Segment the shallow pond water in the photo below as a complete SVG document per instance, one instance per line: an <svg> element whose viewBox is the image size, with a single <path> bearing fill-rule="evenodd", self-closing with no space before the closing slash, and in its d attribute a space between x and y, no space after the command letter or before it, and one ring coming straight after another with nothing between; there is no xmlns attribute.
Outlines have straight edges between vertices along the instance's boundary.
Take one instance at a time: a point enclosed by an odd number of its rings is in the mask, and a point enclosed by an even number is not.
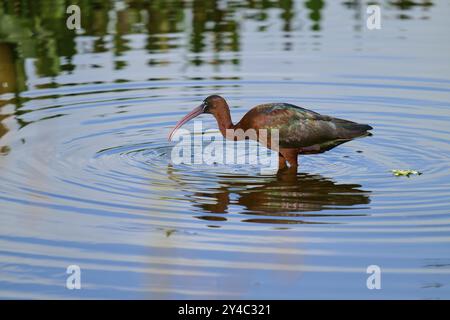
<svg viewBox="0 0 450 320"><path fill-rule="evenodd" d="M270 298L274 299L335 298L379 299L383 298L450 299L450 76L449 1L381 2L382 29L370 31L366 28L365 4L359 1L251 1L103 2L81 7L83 30L77 32L65 29L65 6L33 1L14 9L9 1L0 1L0 298ZM261 174L257 165L178 165L171 162L173 144L166 139L175 122L213 92L223 95L230 102L233 120L237 121L252 106L266 102L290 102L322 113L373 125L373 136L352 141L324 154L300 157L299 175ZM82 270L82 290L66 289L66 267L77 264ZM368 290L366 268L372 264L381 267L381 290ZM416 169L424 174L407 178L393 176L390 169ZM212 116L201 116L206 128L217 128Z"/></svg>

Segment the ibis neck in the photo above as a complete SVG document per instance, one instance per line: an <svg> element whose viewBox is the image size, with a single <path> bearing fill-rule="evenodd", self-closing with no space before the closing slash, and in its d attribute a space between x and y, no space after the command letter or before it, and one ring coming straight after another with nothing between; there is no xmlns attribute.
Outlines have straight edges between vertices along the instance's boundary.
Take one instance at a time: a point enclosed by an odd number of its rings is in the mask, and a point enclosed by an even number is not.
<svg viewBox="0 0 450 320"><path fill-rule="evenodd" d="M217 121L221 134L225 137L226 135L226 130L228 129L232 129L235 127L234 126L232 122L230 113L229 108L224 109L219 113L214 115Z"/></svg>

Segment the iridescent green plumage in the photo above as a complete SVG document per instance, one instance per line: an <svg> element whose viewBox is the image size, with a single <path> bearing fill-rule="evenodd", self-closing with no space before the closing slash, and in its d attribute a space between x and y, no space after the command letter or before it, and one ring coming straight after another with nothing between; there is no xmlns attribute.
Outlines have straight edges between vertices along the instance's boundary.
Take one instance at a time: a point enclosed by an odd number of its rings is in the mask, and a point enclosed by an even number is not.
<svg viewBox="0 0 450 320"><path fill-rule="evenodd" d="M331 149L338 145L357 137L368 135L368 130L373 128L364 124L360 124L350 121L319 114L313 111L290 104L284 103L271 103L257 106L250 110L236 126L239 127L258 129L279 129L280 147L285 148L301 148L300 153L316 153L326 151Z"/></svg>

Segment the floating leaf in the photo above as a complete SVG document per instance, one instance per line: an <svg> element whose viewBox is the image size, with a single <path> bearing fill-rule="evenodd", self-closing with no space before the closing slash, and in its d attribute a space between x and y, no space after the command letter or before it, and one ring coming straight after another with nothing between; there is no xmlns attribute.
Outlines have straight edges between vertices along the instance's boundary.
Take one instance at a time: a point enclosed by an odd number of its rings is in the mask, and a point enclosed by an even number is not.
<svg viewBox="0 0 450 320"><path fill-rule="evenodd" d="M395 169L390 171L396 176L403 176L410 177L412 175L421 175L422 173L418 171L414 170L403 170Z"/></svg>
<svg viewBox="0 0 450 320"><path fill-rule="evenodd" d="M166 237L169 237L178 230L175 229L169 229L165 231L166 235Z"/></svg>

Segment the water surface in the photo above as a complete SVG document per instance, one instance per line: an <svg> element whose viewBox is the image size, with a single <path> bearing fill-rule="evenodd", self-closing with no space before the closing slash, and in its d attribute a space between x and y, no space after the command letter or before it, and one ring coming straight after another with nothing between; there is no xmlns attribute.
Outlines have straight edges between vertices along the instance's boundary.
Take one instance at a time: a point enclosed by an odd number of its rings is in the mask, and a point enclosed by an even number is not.
<svg viewBox="0 0 450 320"><path fill-rule="evenodd" d="M83 30L76 32L65 29L65 2L25 1L16 7L13 1L0 1L0 298L135 298L139 299L204 298L268 298L273 299L338 298L379 299L383 298L450 299L450 96L449 31L450 1L382 2L382 30L369 31L365 26L365 5L362 1L105 1L81 6ZM213 92L225 96L232 107L232 117L236 122L253 105L268 102L290 102L322 113L372 125L374 136L349 142L325 154L301 157L298 175L280 174L262 175L257 165L175 165L171 160L172 143L167 142L167 133L180 118ZM82 290L66 290L67 265L79 265L82 271ZM382 270L382 290L367 290L366 267L377 264ZM408 178L392 176L390 169L417 169L424 174ZM206 129L217 127L211 116L201 116Z"/></svg>

